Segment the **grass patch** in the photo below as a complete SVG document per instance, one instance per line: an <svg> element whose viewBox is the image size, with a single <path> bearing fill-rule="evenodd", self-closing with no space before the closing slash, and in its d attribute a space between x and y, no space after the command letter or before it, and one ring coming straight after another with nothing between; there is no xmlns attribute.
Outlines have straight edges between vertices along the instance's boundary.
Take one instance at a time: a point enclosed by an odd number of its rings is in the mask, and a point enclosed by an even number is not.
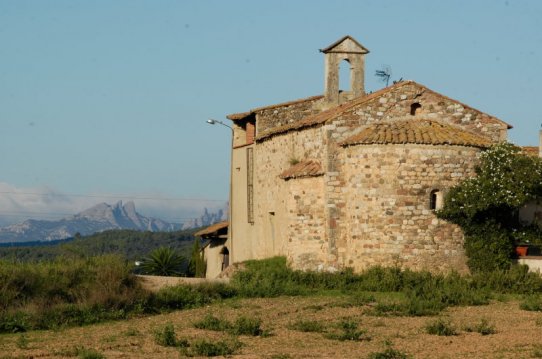
<svg viewBox="0 0 542 359"><path fill-rule="evenodd" d="M298 320L298 321L288 324L287 328L289 329L298 331L303 332L312 332L321 333L325 331L326 327L324 324L318 321L304 320Z"/></svg>
<svg viewBox="0 0 542 359"><path fill-rule="evenodd" d="M28 337L24 334L22 334L17 338L16 343L17 348L22 349L29 349L29 341Z"/></svg>
<svg viewBox="0 0 542 359"><path fill-rule="evenodd" d="M358 329L359 324L355 321L350 319L344 319L335 325L336 330L325 334L324 337L334 340L345 341L355 341L372 340L365 330Z"/></svg>
<svg viewBox="0 0 542 359"><path fill-rule="evenodd" d="M438 318L438 319L430 322L426 324L425 329L426 333L433 335L444 336L454 336L458 334L455 328L449 320L442 318Z"/></svg>
<svg viewBox="0 0 542 359"><path fill-rule="evenodd" d="M244 316L240 316L232 323L224 319L217 318L208 312L202 320L194 323L194 327L200 329L216 331L224 331L236 336L238 335L259 336L268 336L270 333L261 328L261 318L253 318Z"/></svg>
<svg viewBox="0 0 542 359"><path fill-rule="evenodd" d="M210 330L215 331L225 331L231 329L231 323L226 320L218 318L209 313L207 313L202 320L193 323L193 326L198 329Z"/></svg>
<svg viewBox="0 0 542 359"><path fill-rule="evenodd" d="M232 338L220 340L212 340L200 339L195 341L191 343L186 347L181 350L181 353L187 356L204 356L208 357L219 356L226 356L234 354L242 347L242 344L237 338L233 337Z"/></svg>
<svg viewBox="0 0 542 359"><path fill-rule="evenodd" d="M497 332L495 326L488 321L487 319L483 318L477 323L473 325L469 325L465 326L464 330L467 332L475 332L485 336L486 335L494 334Z"/></svg>
<svg viewBox="0 0 542 359"><path fill-rule="evenodd" d="M520 307L522 310L531 311L542 311L542 296L540 295L527 295L520 303Z"/></svg>
<svg viewBox="0 0 542 359"><path fill-rule="evenodd" d="M391 347L387 347L384 351L371 353L368 357L370 359L408 359L409 357L407 354Z"/></svg>
<svg viewBox="0 0 542 359"><path fill-rule="evenodd" d="M171 347L187 347L189 344L186 339L179 339L177 338L173 324L168 323L162 327L155 330L154 333L154 339L155 343L162 346Z"/></svg>

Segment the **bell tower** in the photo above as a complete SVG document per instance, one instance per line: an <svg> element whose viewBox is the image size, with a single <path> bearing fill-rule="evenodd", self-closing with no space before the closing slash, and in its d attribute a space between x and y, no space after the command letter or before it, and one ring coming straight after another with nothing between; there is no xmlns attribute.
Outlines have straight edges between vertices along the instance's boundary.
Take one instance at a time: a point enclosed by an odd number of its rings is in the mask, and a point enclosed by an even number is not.
<svg viewBox="0 0 542 359"><path fill-rule="evenodd" d="M350 91L345 98L349 99L365 95L364 82L364 70L365 56L369 51L352 37L347 35L325 48L320 50L325 56L325 100L328 105L338 105L344 96L340 96L339 81L339 70L341 62L345 61L349 64L350 70Z"/></svg>

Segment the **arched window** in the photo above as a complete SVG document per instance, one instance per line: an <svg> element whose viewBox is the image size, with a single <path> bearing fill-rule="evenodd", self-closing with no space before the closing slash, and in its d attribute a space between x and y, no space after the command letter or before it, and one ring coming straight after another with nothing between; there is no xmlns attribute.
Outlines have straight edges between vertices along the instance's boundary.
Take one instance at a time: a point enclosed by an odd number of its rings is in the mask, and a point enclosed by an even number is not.
<svg viewBox="0 0 542 359"><path fill-rule="evenodd" d="M432 210L438 210L443 207L442 206L442 194L440 190L436 189L435 189L430 192L429 209Z"/></svg>
<svg viewBox="0 0 542 359"><path fill-rule="evenodd" d="M416 103L412 103L410 107L410 115L415 116L413 115L419 114L419 109L423 106L418 102L414 102Z"/></svg>
<svg viewBox="0 0 542 359"><path fill-rule="evenodd" d="M347 92L351 91L351 66L348 60L346 59L340 62L339 73L339 90Z"/></svg>

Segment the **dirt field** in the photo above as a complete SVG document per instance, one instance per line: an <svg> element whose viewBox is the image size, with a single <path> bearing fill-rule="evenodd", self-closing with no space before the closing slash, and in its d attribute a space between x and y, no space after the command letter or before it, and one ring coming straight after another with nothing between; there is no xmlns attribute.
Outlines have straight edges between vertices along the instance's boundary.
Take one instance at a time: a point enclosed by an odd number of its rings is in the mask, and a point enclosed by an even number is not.
<svg viewBox="0 0 542 359"><path fill-rule="evenodd" d="M274 299L248 299L228 301L203 308L141 318L57 331L41 331L0 336L0 358L57 358L74 357L78 355L76 348L94 349L108 358L177 358L182 357L178 349L154 344L154 331L168 323L173 323L177 336L192 340L198 338L218 339L228 337L226 333L195 329L192 323L203 318L207 312L218 317L233 320L240 315L262 318L264 329L271 330L272 335L265 337L239 336L243 346L233 358L365 358L375 352L382 352L389 345L415 358L523 358L542 357L542 313L520 310L517 301L495 302L487 306L450 308L440 316L449 319L459 332L457 336L441 336L425 334L425 325L438 317L379 317L369 314L371 306L346 307L341 305L345 300L340 297L282 297ZM341 341L324 338L323 333L306 333L286 328L288 324L300 320L318 320L330 326L344 318L354 318L372 339L361 341ZM496 334L486 335L465 331L464 327L476 325L482 319L486 319L496 330Z"/></svg>

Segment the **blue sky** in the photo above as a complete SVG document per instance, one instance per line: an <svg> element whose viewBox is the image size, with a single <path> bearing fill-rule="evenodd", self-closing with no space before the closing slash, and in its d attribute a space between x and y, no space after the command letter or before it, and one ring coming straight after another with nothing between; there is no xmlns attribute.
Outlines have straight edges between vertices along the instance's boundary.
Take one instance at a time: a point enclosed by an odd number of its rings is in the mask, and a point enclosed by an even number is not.
<svg viewBox="0 0 542 359"><path fill-rule="evenodd" d="M194 215L190 208L215 207L227 200L230 133L225 127L206 125L206 118L224 119L228 113L323 93L323 56L318 51L348 33L370 50L366 65L366 89L374 91L384 86L373 74L387 64L393 71L392 79L410 79L495 116L513 125L509 140L521 145L537 145L542 116L540 106L542 91L542 1L493 0L420 1L300 1L165 1L112 1L0 0L0 223L48 213L49 217L69 213L101 200L109 202L133 199L144 214L158 214L170 220Z"/></svg>

